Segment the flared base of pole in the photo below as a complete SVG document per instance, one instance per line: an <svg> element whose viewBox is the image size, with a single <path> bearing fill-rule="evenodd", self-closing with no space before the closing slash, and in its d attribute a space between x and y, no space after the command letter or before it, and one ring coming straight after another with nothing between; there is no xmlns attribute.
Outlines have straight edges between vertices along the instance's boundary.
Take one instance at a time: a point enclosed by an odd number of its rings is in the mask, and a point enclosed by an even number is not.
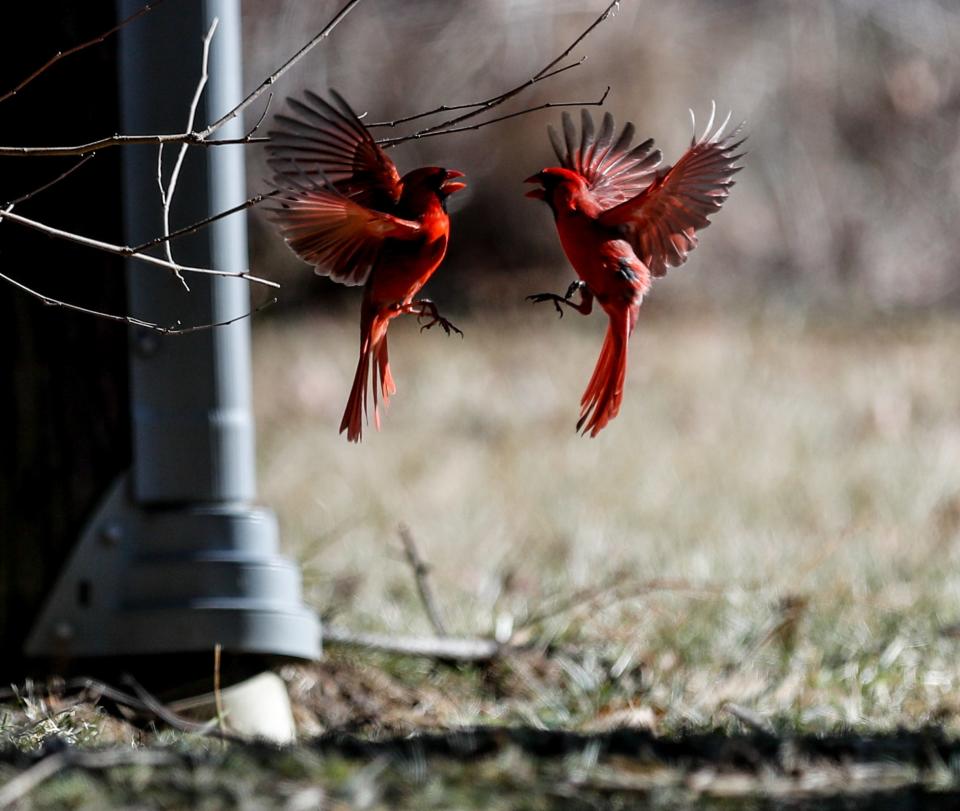
<svg viewBox="0 0 960 811"><path fill-rule="evenodd" d="M300 572L292 562L278 555L276 520L269 510L240 503L143 508L130 501L127 477L117 482L89 523L28 638L25 649L28 658L67 662L78 659L164 654L211 653L217 644L226 653L317 659L320 654L320 629L317 615L302 603Z"/></svg>

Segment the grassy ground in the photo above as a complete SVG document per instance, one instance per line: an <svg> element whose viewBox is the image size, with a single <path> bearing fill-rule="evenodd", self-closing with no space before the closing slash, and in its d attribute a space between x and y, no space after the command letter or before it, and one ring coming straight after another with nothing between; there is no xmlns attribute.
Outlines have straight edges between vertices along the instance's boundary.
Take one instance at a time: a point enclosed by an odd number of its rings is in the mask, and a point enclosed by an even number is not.
<svg viewBox="0 0 960 811"><path fill-rule="evenodd" d="M699 729L734 734L755 723L784 735L854 733L871 736L936 724L949 735L960 733L960 560L960 320L945 319L847 324L775 313L745 319L706 314L673 317L651 306L633 338L625 404L619 417L594 441L575 436L576 407L598 351L603 327L601 319L555 318L549 309L463 322L466 340L416 332L414 324L398 322L390 337L399 390L379 434L371 429L360 446L349 445L336 431L355 362L357 338L353 321L313 315L260 323L255 343L261 493L280 515L286 549L303 564L308 598L331 624L357 631L431 633L395 530L406 522L426 560L446 624L456 633L495 636L525 647L523 652L479 668L330 648L324 663L284 669L304 739L348 730L374 740L396 734L494 724L601 734L623 727L668 738ZM223 807L245 785L268 807L309 808L319 784L334 807L414 807L613 807L637 801L751 800L756 808L825 793L957 788L960 758L919 742L925 761L898 764L895 749L880 756L884 769L833 757L828 766L800 767L787 743L774 755L739 755L726 766L590 759L589 750L540 766L510 744L476 763L418 766L420 755L343 757L312 748L269 756L235 751L170 732L135 729L88 706L70 707L35 692L9 702L0 718L0 743L30 753L51 735L81 745L162 743L189 752L189 771L139 767L69 771L33 794L37 807L102 807L106 794L120 807L150 796L154 807ZM0 780L30 764L9 756ZM895 792L875 807L907 807Z"/></svg>
<svg viewBox="0 0 960 811"><path fill-rule="evenodd" d="M256 359L262 494L279 510L288 547L304 564L311 602L344 626L401 633L429 631L396 537L397 522L408 523L427 561L449 626L461 633L496 633L577 651L557 672L513 672L517 700L476 690L449 690L435 720L445 724L513 720L583 729L625 722L662 730L729 723L723 704L734 700L777 722L807 730L888 729L936 721L956 729L960 707L958 645L948 627L960 617L960 387L960 323L948 320L882 324L809 323L775 315L753 319L660 316L653 308L634 336L625 404L619 417L595 440L574 435L578 399L594 362L603 328L600 319L554 318L548 309L498 321L467 321L465 341L416 332L412 324L399 324L390 341L399 390L379 434L372 431L357 448L335 433L357 350L353 323L319 318L265 326L258 335ZM566 598L599 587L597 596L560 611Z"/></svg>

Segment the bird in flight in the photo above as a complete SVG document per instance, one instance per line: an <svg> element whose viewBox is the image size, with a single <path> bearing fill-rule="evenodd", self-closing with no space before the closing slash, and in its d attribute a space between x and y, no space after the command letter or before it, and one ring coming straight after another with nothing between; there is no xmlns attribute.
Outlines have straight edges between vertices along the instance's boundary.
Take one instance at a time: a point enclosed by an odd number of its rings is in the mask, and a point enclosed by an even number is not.
<svg viewBox="0 0 960 811"><path fill-rule="evenodd" d="M654 278L685 262L689 253L698 243L697 232L710 224L708 217L719 210L729 195L740 154L734 154L744 139L738 137L741 127L724 137L729 117L714 130L715 104L706 128L698 139L695 128L691 145L675 165L660 167L662 157L651 138L633 147L634 125L628 122L617 137L613 117L606 112L598 131L588 110L582 110L580 136L569 113L562 114L563 138L550 126L549 136L560 165L543 169L524 182L539 184L525 196L546 202L553 212L560 242L579 279L571 284L565 294L541 293L527 297L534 302L551 301L562 317L564 305L588 315L595 299L610 318L599 358L583 396L577 430L595 437L619 411L623 396L628 341L636 324L642 300ZM572 299L579 292L579 303Z"/></svg>
<svg viewBox="0 0 960 811"><path fill-rule="evenodd" d="M340 428L351 442L359 442L368 408L368 388L372 390L374 424L380 428L379 399L385 406L396 389L389 365L387 333L389 321L403 314L415 314L423 330L439 324L447 334L462 332L440 315L433 301L415 296L440 265L446 253L450 228L446 205L448 196L464 188L463 172L437 167L421 167L402 176L343 97L331 89L329 101L307 90L304 99L289 99L290 113L275 118L281 127L269 133L268 162L274 172L272 185L279 191L268 210L289 247L304 261L314 266L316 273L348 286L363 286L360 321L360 357Z"/></svg>

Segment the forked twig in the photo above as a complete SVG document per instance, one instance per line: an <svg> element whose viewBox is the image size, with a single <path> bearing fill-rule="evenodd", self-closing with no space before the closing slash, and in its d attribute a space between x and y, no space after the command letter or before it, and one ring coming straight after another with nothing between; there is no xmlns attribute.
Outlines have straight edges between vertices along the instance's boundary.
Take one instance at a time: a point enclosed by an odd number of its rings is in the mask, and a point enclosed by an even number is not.
<svg viewBox="0 0 960 811"><path fill-rule="evenodd" d="M270 140L264 137L247 137L213 140L202 139L192 132L182 133L137 135L113 135L80 145L48 147L18 147L0 146L0 157L47 157L80 156L96 151L113 147L137 145L186 144L208 147L256 143L263 143Z"/></svg>
<svg viewBox="0 0 960 811"><path fill-rule="evenodd" d="M516 96L528 88L553 76L583 64L583 59L556 70L557 65L561 62L596 28L616 12L621 0L613 0L598 17L567 46L564 50L530 78L504 92L476 104L460 105L456 109L473 108L462 114L433 125L428 126L406 136L382 140L381 145L386 147L421 138L443 131L462 131L457 127L464 122L482 114ZM442 111L438 109L408 117L408 121ZM524 114L541 108L532 108L519 114Z"/></svg>
<svg viewBox="0 0 960 811"><path fill-rule="evenodd" d="M150 240L130 249L131 255L137 254L170 240L193 233L215 221L256 206L263 201L279 194L282 190L278 189L258 194L235 206L207 217L169 233Z"/></svg>
<svg viewBox="0 0 960 811"><path fill-rule="evenodd" d="M175 264L161 258L142 253L138 253L128 246L117 245L68 232L22 216L12 212L9 207L0 210L0 222L7 220L38 231L52 237L82 245L127 258L132 258L171 270L179 270L198 274L240 278L274 288L279 288L279 284L270 280L255 276L245 271L229 271Z"/></svg>
<svg viewBox="0 0 960 811"><path fill-rule="evenodd" d="M303 58L318 44L328 37L337 25L358 5L361 0L349 0L333 18L325 25L323 29L268 77L242 101L216 121L197 134L201 140L206 138L242 112L273 86L277 80Z"/></svg>
<svg viewBox="0 0 960 811"><path fill-rule="evenodd" d="M67 302L45 295L0 272L0 279L12 285L48 306L61 308L105 319L143 328L166 335L182 335L229 325L241 320L252 317L278 301L276 297L241 315L223 321L185 327L176 325L168 327L131 316L114 314L96 310Z"/></svg>
<svg viewBox="0 0 960 811"><path fill-rule="evenodd" d="M377 128L392 128L396 126L443 112L450 112L481 107L485 105L492 104L502 97L502 93L490 97L486 99L464 104L452 105L442 104L430 110L402 117L388 121L374 122L364 122L366 128L370 129ZM541 77L539 82L564 72L579 67L587 58L582 56L577 62L567 65Z"/></svg>
<svg viewBox="0 0 960 811"><path fill-rule="evenodd" d="M143 135L114 135L84 144L70 146L48 147L10 147L0 146L0 156L33 156L37 157L83 155L96 150L128 145L142 145L181 144L207 146L259 143L269 140L248 135L241 138L211 140L210 135L241 113L272 87L277 80L305 56L318 44L328 37L337 26L362 0L349 0L333 18L305 45L288 59L243 100L222 116L202 130L179 133Z"/></svg>
<svg viewBox="0 0 960 811"><path fill-rule="evenodd" d="M478 130L486 126L546 109L570 107L602 106L612 88L608 85L600 98L594 101L556 102L547 102L473 124L466 124L453 127L425 132L420 135L403 136L395 138L378 139L376 143L385 148L389 148L413 139L420 139L451 134L459 132Z"/></svg>
<svg viewBox="0 0 960 811"><path fill-rule="evenodd" d="M165 190L162 177L163 161L163 145L158 146L157 177L161 195L163 234L168 236L170 212L180 173L189 145L185 143L180 146L168 185ZM201 74L188 110L186 131L192 131L197 109L204 89L209 79L209 54L211 42L219 23L219 18L215 17L202 41ZM166 240L163 244L168 261L175 264L170 241ZM190 290L180 271L175 269L174 273L187 290Z"/></svg>

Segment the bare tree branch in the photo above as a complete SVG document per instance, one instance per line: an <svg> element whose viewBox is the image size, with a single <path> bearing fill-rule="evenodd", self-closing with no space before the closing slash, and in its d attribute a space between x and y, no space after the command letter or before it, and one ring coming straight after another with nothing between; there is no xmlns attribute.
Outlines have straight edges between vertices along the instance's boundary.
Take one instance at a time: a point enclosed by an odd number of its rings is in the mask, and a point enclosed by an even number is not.
<svg viewBox="0 0 960 811"><path fill-rule="evenodd" d="M113 135L80 145L48 147L0 147L0 157L36 157L79 156L111 147L136 145L187 144L207 147L256 143L263 143L270 140L264 137L244 137L231 139L207 140L200 138L198 134L193 132L180 133L141 135Z"/></svg>
<svg viewBox="0 0 960 811"><path fill-rule="evenodd" d="M611 89L608 85L600 98L594 101L559 102L548 102L473 124L467 124L443 129L427 131L420 135L413 135L382 139L377 140L378 144L386 149L407 141L445 135L461 132L476 130L492 124L545 109L569 107L602 106Z"/></svg>
<svg viewBox="0 0 960 811"><path fill-rule="evenodd" d="M90 153L83 157L72 166L50 181L23 195L2 205L3 208L11 207L26 201L57 184L72 174L93 158L95 157L96 153Z"/></svg>
<svg viewBox="0 0 960 811"><path fill-rule="evenodd" d="M162 177L163 155L163 145L158 146L158 181L160 188L162 208L163 234L168 236L170 212L180 173L189 145L181 144L171 175L168 186L164 188ZM202 41L201 74L188 111L186 130L192 132L197 108L209 78L209 54L211 42L219 23L219 18L215 17ZM170 241L166 240L163 244L168 261L175 264ZM180 271L176 269L175 274L188 291L188 286Z"/></svg>
<svg viewBox="0 0 960 811"><path fill-rule="evenodd" d="M381 145L392 146L408 141L421 138L439 131L463 131L456 126L510 100L530 87L550 77L581 64L583 60L555 71L556 66L566 58L580 42L584 40L591 32L617 11L621 0L613 0L599 16L568 46L558 55L529 79L500 94L475 105L460 105L474 108L460 115L421 129L406 136L385 140ZM423 115L432 114L435 110Z"/></svg>
<svg viewBox="0 0 960 811"><path fill-rule="evenodd" d="M193 233L215 221L258 205L260 202L280 194L282 190L276 189L268 192L260 193L235 206L176 230L168 234L157 237L130 249L131 255L140 253L151 248L173 239Z"/></svg>
<svg viewBox="0 0 960 811"><path fill-rule="evenodd" d="M152 0L141 9L118 23L117 25L94 38L63 51L58 51L45 63L35 70L10 90L0 96L0 104L21 91L29 84L61 60L94 45L101 43L124 27L150 12L163 3L165 0Z"/></svg>
<svg viewBox="0 0 960 811"><path fill-rule="evenodd" d="M318 44L328 37L337 25L358 5L361 0L349 0L321 31L260 84L257 88L242 101L219 119L197 134L201 139L205 138L241 113L274 84L277 80L297 63Z"/></svg>
<svg viewBox="0 0 960 811"><path fill-rule="evenodd" d="M392 128L402 124L440 113L473 108L491 104L500 99L503 94L498 94L487 99L465 104L453 105L440 105L434 109L388 121L364 123L368 129L377 128ZM539 81L545 80L568 70L578 67L586 61L586 56L576 62L558 69L541 77Z"/></svg>
<svg viewBox="0 0 960 811"><path fill-rule="evenodd" d="M0 212L0 222L8 220L53 237L128 258L132 258L172 270L179 270L198 274L240 278L274 288L279 288L279 284L270 280L255 276L245 271L228 271L175 264L161 258L142 253L135 253L132 248L101 241L68 232L13 213L9 206Z"/></svg>
<svg viewBox="0 0 960 811"><path fill-rule="evenodd" d="M278 301L276 297L243 314L224 321L183 327L178 325L167 327L131 316L109 313L88 308L60 300L43 294L0 272L0 279L12 285L48 306L61 308L105 319L143 328L166 335L182 335L228 325L244 319L252 317Z"/></svg>
<svg viewBox="0 0 960 811"><path fill-rule="evenodd" d="M28 156L39 157L81 155L94 151L119 146L177 144L212 146L258 143L266 142L268 138L254 138L251 134L239 139L210 140L209 136L249 107L281 77L319 43L326 39L338 24L359 4L362 0L349 0L343 8L305 45L269 76L249 95L220 118L202 130L179 133L143 135L114 135L81 145L50 147L0 147L0 156Z"/></svg>

